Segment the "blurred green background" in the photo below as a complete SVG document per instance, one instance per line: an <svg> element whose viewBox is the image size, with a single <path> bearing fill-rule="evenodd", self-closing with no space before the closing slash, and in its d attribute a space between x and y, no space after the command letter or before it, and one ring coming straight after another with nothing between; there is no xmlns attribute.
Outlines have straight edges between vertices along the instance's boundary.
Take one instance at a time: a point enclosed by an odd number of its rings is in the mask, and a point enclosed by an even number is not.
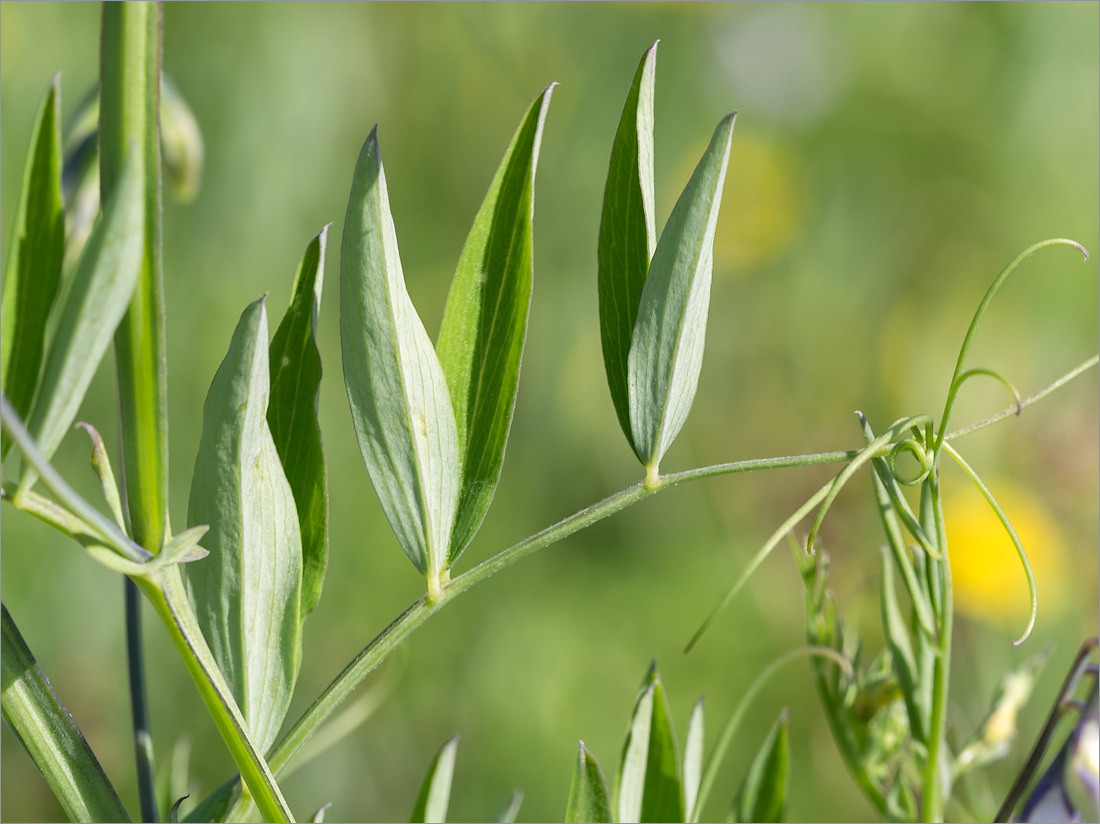
<svg viewBox="0 0 1100 824"><path fill-rule="evenodd" d="M423 592L380 511L355 443L340 374L337 293L339 239L355 156L377 122L408 287L429 331L436 331L459 249L498 162L530 99L555 80L536 186L534 299L512 438L495 503L460 569L641 478L606 392L597 324L595 247L607 158L630 80L644 49L659 37L655 130L658 226L662 225L719 118L740 109L718 231L707 351L694 410L661 469L860 445L857 408L880 430L901 414L938 413L971 312L998 270L1028 244L1050 236L1074 237L1095 253L1086 265L1069 249L1050 250L1025 264L993 303L970 363L1001 369L1028 395L1096 351L1100 71L1097 4L314 4L166 4L163 66L192 105L206 137L206 180L193 205L164 204L173 520L183 526L204 396L244 305L266 291L278 318L308 239L333 221L319 343L326 370L320 408L329 461L331 553L323 600L308 621L293 720L354 654ZM768 534L829 475L821 468L699 482L654 498L504 572L434 617L377 675L395 678L390 696L356 733L284 781L288 800L301 817L330 800L329 820L406 820L427 763L446 737L462 733L450 820L485 820L516 786L526 793L520 820L561 820L579 738L613 776L634 695L651 657L657 656L681 737L697 695L706 693L709 742L760 666L803 641L801 588L790 556L781 548L693 654L680 654L688 637ZM1020 765L1079 642L1097 631L1098 380L1094 371L1016 418L959 443L1017 520L1040 571L1040 621L1023 649L1009 646L1024 624L1022 576L1009 555L1002 565L957 470L945 467L948 523L958 524L959 600L951 727L955 741L970 735L1003 672L1052 641L1058 644L1007 764L994 769L974 812L989 819ZM121 582L48 529L4 507L2 598L130 808L136 812L123 645ZM10 231L33 114L51 76L59 70L67 115L96 80L99 5L1 3L2 238ZM783 705L791 707L794 764L789 819L862 820L873 814L846 777L801 661L789 666L762 695L722 771L707 817L723 816L757 746ZM161 759L182 735L194 742L194 771L204 795L232 774L232 765L159 623L146 614L153 733ZM822 533L842 611L878 649L877 526L865 479L842 494ZM6 821L60 818L60 808L6 726L2 737L2 816ZM80 413L117 445L110 356ZM1002 386L969 382L955 421L964 424L1008 405ZM98 500L83 438L71 435L55 461L80 490Z"/></svg>

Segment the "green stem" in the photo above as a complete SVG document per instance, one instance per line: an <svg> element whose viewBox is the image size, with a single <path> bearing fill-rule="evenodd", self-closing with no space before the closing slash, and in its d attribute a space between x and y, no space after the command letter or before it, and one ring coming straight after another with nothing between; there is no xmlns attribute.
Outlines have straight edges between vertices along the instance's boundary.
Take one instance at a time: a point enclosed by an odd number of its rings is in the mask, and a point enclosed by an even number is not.
<svg viewBox="0 0 1100 824"><path fill-rule="evenodd" d="M716 778L718 769L729 747L745 713L757 693L776 671L789 661L803 655L828 657L851 674L851 663L841 654L832 648L815 646L805 646L789 651L772 662L757 675L727 721L712 751L707 763L693 809L688 811L688 822L697 822Z"/></svg>
<svg viewBox="0 0 1100 824"><path fill-rule="evenodd" d="M490 558L468 571L452 579L443 587L438 600L430 601L425 596L412 605L358 654L304 713L271 753L269 762L276 775L284 768L313 734L366 676L382 662L386 656L429 618L457 596L532 553L549 546L656 493L686 481L763 469L813 465L849 460L852 452L837 452L744 461L723 464L662 476L651 487L642 481L574 514ZM241 796L230 809L226 820L239 820L250 814L251 801Z"/></svg>
<svg viewBox="0 0 1100 824"><path fill-rule="evenodd" d="M214 722L238 768L250 793L247 797L259 807L266 822L290 822L294 820L269 765L255 748L248 736L246 723L221 672L206 643L186 593L178 566L172 565L135 582L150 601L166 627Z"/></svg>
<svg viewBox="0 0 1100 824"><path fill-rule="evenodd" d="M125 620L127 656L139 800L143 822L154 822L158 821L153 744L150 731L141 634L141 618L139 592L133 581L127 577L124 582Z"/></svg>
<svg viewBox="0 0 1100 824"><path fill-rule="evenodd" d="M131 145L140 149L144 190L145 231L142 269L129 308L115 333L115 346L124 487L131 533L138 544L156 554L168 535L167 510L168 465L165 330L161 253L161 171L159 122L162 10L159 2L105 2L103 7L102 28L99 159L101 175L101 203L108 203Z"/></svg>
<svg viewBox="0 0 1100 824"><path fill-rule="evenodd" d="M922 816L925 821L942 821L947 790L944 785L949 773L941 762L946 753L946 727L947 705L950 675L950 662L953 627L953 605L952 582L939 482L938 467L929 474L930 492L936 527L936 537L942 560L934 563L942 577L942 597L939 640L933 672L931 721L922 802Z"/></svg>

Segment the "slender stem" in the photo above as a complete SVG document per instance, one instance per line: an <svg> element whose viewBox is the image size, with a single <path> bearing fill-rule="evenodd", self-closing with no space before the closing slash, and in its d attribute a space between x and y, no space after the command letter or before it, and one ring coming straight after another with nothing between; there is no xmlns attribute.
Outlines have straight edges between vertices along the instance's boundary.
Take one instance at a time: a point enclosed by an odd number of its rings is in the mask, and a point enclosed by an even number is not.
<svg viewBox="0 0 1100 824"><path fill-rule="evenodd" d="M141 618L139 592L133 581L126 577L124 581L125 597L125 617L130 694L139 799L143 822L157 822L158 818L155 779L153 742L150 732L141 632Z"/></svg>
<svg viewBox="0 0 1100 824"><path fill-rule="evenodd" d="M0 422L28 463L38 473L44 484L67 509L97 531L107 545L124 557L136 563L143 563L152 557L151 553L136 544L113 523L90 504L71 487L52 466L39 449L17 413L6 396L0 396ZM21 493L17 490L11 500L17 507L21 507Z"/></svg>
<svg viewBox="0 0 1100 824"><path fill-rule="evenodd" d="M178 565L172 565L136 582L162 620L228 749L247 785L249 800L258 806L265 820L271 822L290 822L294 819L268 764L250 741L243 716L203 636L184 588Z"/></svg>
<svg viewBox="0 0 1100 824"><path fill-rule="evenodd" d="M922 816L925 821L942 821L945 799L944 775L945 771L941 762L946 750L946 728L947 704L950 676L950 661L953 627L953 599L951 574L937 467L929 476L931 499L935 517L936 537L942 560L935 563L942 577L942 599L939 641L933 671L932 704L929 741L922 802Z"/></svg>
<svg viewBox="0 0 1100 824"><path fill-rule="evenodd" d="M305 712L271 753L269 762L276 775L284 768L316 730L367 675L381 663L389 653L429 618L457 596L528 555L549 546L658 492L687 481L762 469L812 465L849 460L850 451L751 460L717 465L659 477L654 486L638 483L576 513L505 550L449 581L434 602L422 597L386 628L354 658ZM229 810L227 821L246 817L251 809L251 801L242 795Z"/></svg>
<svg viewBox="0 0 1100 824"><path fill-rule="evenodd" d="M1075 368L1044 388L1022 400L1018 406L1009 407L994 415L981 421L948 433L945 440L953 440L991 426L1009 417L1018 416L1023 409L1032 405L1054 391L1100 363L1100 355L1094 355Z"/></svg>

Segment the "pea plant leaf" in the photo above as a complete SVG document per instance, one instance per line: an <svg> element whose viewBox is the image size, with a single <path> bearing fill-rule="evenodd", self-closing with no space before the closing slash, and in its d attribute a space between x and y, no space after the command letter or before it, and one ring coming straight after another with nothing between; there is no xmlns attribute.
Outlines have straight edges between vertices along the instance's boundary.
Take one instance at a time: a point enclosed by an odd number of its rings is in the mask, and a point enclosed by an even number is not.
<svg viewBox="0 0 1100 824"><path fill-rule="evenodd" d="M363 147L355 169L341 247L341 343L344 376L355 430L363 458L383 508L401 546L416 568L428 578L429 594L437 598L445 570L459 486L459 453L457 429L442 366L405 287L375 126Z"/></svg>
<svg viewBox="0 0 1100 824"><path fill-rule="evenodd" d="M241 711L255 747L262 753L273 743L288 708L298 671L300 652L300 598L302 583L302 548L294 497L282 468L266 418L269 399L268 330L263 298L245 308L227 353L214 378L204 406L202 434L192 482L187 523L211 526L202 541L210 556L186 567L185 575L188 593L209 647Z"/></svg>
<svg viewBox="0 0 1100 824"><path fill-rule="evenodd" d="M704 698L700 697L693 708L685 741L683 773L684 806L688 821L698 820L695 810L702 777L704 755L703 751L704 735Z"/></svg>
<svg viewBox="0 0 1100 824"><path fill-rule="evenodd" d="M647 467L647 475L655 478L659 461L682 427L693 402L701 368L710 295L714 237L736 112L720 120L708 147L673 210L657 244L642 293L628 357L628 383L631 426L635 451Z"/></svg>
<svg viewBox="0 0 1100 824"><path fill-rule="evenodd" d="M456 517L446 564L452 564L477 532L494 495L503 462L516 397L532 287L532 224L534 208L534 181L543 127L554 85L543 90L529 108L503 158L475 220L461 254L444 313L437 349L453 405L462 468Z"/></svg>
<svg viewBox="0 0 1100 824"><path fill-rule="evenodd" d="M317 415L322 366L315 338L323 284L324 260L328 226L308 244L294 283L290 304L272 340L269 351L271 394L267 412L267 421L296 505L302 543L302 580L301 613L302 619L314 608L320 596L328 555L327 514L328 499L325 458Z"/></svg>
<svg viewBox="0 0 1100 824"><path fill-rule="evenodd" d="M55 76L38 111L31 135L31 143L24 169L23 182L8 250L0 318L0 371L3 391L21 418L27 418L37 389L43 361L47 320L56 298L60 281L64 244L64 225L62 213L60 179L60 77ZM4 432L0 454L6 455L11 443Z"/></svg>
<svg viewBox="0 0 1100 824"><path fill-rule="evenodd" d="M654 213L653 100L657 42L644 54L636 72L620 121L613 145L598 237L598 288L602 346L606 373L614 407L624 433L633 444L630 418L628 384L628 357L640 300L657 239Z"/></svg>
<svg viewBox="0 0 1100 824"><path fill-rule="evenodd" d="M54 691L5 607L0 609L2 620L2 640L0 646L2 685L0 704L4 721L16 736L38 768L66 814L74 821L131 821L128 813L73 718Z"/></svg>
<svg viewBox="0 0 1100 824"><path fill-rule="evenodd" d="M140 168L131 152L102 216L92 232L79 260L46 358L45 369L27 428L46 458L51 457L70 427L102 357L129 304L142 264L144 208ZM20 488L29 489L38 477L34 469L25 468Z"/></svg>
<svg viewBox="0 0 1100 824"><path fill-rule="evenodd" d="M631 723L623 749L616 801L619 822L668 822L684 820L684 799L679 775L678 760L667 701L654 661L647 674L635 706Z"/></svg>
<svg viewBox="0 0 1100 824"><path fill-rule="evenodd" d="M753 762L734 800L731 820L739 822L780 822L786 809L790 759L788 711L784 708Z"/></svg>
<svg viewBox="0 0 1100 824"><path fill-rule="evenodd" d="M414 822L445 822L450 796L454 768L459 738L455 736L445 742L433 759L424 778L410 821Z"/></svg>
<svg viewBox="0 0 1100 824"><path fill-rule="evenodd" d="M613 821L607 786L601 768L594 756L588 751L583 742L580 742L577 762L572 782L564 820L568 824L609 824Z"/></svg>

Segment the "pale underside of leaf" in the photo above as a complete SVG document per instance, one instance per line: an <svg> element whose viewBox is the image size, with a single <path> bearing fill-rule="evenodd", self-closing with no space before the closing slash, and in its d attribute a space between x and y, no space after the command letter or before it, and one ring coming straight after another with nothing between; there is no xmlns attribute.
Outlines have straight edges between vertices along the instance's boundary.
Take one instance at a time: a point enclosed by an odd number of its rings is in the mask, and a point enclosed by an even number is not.
<svg viewBox="0 0 1100 824"><path fill-rule="evenodd" d="M653 101L657 43L644 54L636 72L621 118L612 149L598 240L598 285L602 346L610 393L622 429L632 444L628 384L628 357L641 296L657 240L654 212Z"/></svg>
<svg viewBox="0 0 1100 824"><path fill-rule="evenodd" d="M72 424L87 389L121 319L126 311L140 273L142 255L144 211L139 167L132 152L113 193L81 256L46 358L45 369L28 428L46 458L51 457ZM28 489L38 475L28 468L19 485Z"/></svg>
<svg viewBox="0 0 1100 824"><path fill-rule="evenodd" d="M442 367L405 287L375 128L364 145L356 167L342 241L341 268L341 335L344 377L360 449L383 508L403 550L432 587L446 567L446 559L457 499L459 463L455 421Z"/></svg>
<svg viewBox="0 0 1100 824"><path fill-rule="evenodd" d="M628 359L631 426L636 453L652 471L683 426L693 401L702 362L713 264L713 241L728 160L735 113L719 122L709 145L672 212L654 252L640 303Z"/></svg>
<svg viewBox="0 0 1100 824"><path fill-rule="evenodd" d="M192 483L188 520L190 525L209 524L211 528L203 540L210 557L186 566L188 591L209 646L240 707L255 745L262 752L272 744L287 711L298 671L300 648L301 541L293 496L281 466L266 418L269 390L266 312L261 299L245 309L228 352L214 379L204 407L202 435Z"/></svg>
<svg viewBox="0 0 1100 824"><path fill-rule="evenodd" d="M433 759L425 777L416 803L410 821L428 823L433 822L445 822L450 797L452 781L459 738L455 735L445 743Z"/></svg>
<svg viewBox="0 0 1100 824"><path fill-rule="evenodd" d="M618 822L684 821L683 791L680 780L676 745L665 695L654 664L650 669L635 707L630 729L624 745L617 796Z"/></svg>
<svg viewBox="0 0 1100 824"><path fill-rule="evenodd" d="M701 781L703 764L704 710L704 702L701 696L693 708L685 741L683 775L684 807L690 821L698 821L698 814L694 809Z"/></svg>
<svg viewBox="0 0 1100 824"><path fill-rule="evenodd" d="M454 410L462 468L458 507L447 562L451 565L475 535L492 500L500 474L516 398L532 287L532 225L534 205L534 180L542 132L553 86L544 90L530 106L502 160L464 246L445 309L437 348Z"/></svg>

